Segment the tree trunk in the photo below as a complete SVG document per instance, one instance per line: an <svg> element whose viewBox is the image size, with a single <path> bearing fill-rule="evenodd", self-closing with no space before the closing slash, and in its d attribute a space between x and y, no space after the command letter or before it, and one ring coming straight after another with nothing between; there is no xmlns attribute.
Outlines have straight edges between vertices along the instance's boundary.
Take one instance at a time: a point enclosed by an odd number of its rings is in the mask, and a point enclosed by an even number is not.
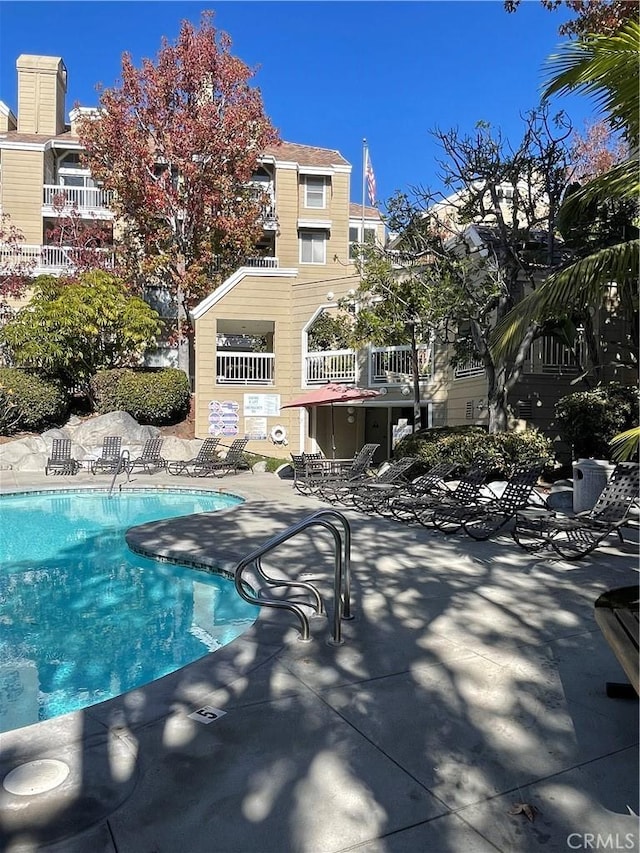
<svg viewBox="0 0 640 853"><path fill-rule="evenodd" d="M411 324L411 354L412 358L413 390L414 417L413 432L417 432L422 426L422 417L419 376L419 370L417 346L415 331L415 324Z"/></svg>
<svg viewBox="0 0 640 853"><path fill-rule="evenodd" d="M176 288L177 314L177 358L178 368L186 374L191 386L190 356L189 335L189 324L183 299L182 280L184 276L186 267L184 257L180 256L177 263L177 272L178 276Z"/></svg>

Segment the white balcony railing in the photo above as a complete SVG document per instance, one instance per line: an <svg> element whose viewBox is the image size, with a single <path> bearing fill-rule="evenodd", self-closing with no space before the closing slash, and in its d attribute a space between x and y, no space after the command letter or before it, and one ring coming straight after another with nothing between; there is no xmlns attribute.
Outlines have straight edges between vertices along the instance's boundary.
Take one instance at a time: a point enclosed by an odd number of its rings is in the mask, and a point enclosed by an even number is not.
<svg viewBox="0 0 640 853"><path fill-rule="evenodd" d="M279 259L276 257L252 257L245 259L243 266L259 268L269 268L271 269L279 267Z"/></svg>
<svg viewBox="0 0 640 853"><path fill-rule="evenodd" d="M34 276L47 273L54 274L60 274L74 269L81 255L85 260L90 252L96 252L100 257L101 265L105 265L105 255L109 265L113 259L113 253L106 249L82 249L66 246L52 246L32 244L0 244L0 270L6 271L12 269L18 270L24 274Z"/></svg>
<svg viewBox="0 0 640 853"><path fill-rule="evenodd" d="M262 385L274 385L274 369L275 357L273 353L235 352L237 353L218 353L216 359L217 384Z"/></svg>
<svg viewBox="0 0 640 853"><path fill-rule="evenodd" d="M564 375L576 375L580 369L580 365L584 363L586 354L584 341L580 339L576 344L575 352L571 349L550 336L543 336L532 344L529 353L529 359L525 366L524 372L528 374Z"/></svg>
<svg viewBox="0 0 640 853"><path fill-rule="evenodd" d="M457 366L454 371L454 379L461 379L482 376L485 372L485 368L483 362L480 360L471 360L463 364Z"/></svg>
<svg viewBox="0 0 640 853"><path fill-rule="evenodd" d="M404 384L413 380L413 372L411 347L407 346L384 347L372 347L370 353L370 381L371 385L382 384ZM432 348L428 345L422 345L417 349L419 381L428 381L431 377L433 372L432 359Z"/></svg>
<svg viewBox="0 0 640 853"><path fill-rule="evenodd" d="M333 351L311 352L306 355L305 362L305 379L307 385L322 384L329 382L354 382L356 378L356 354L354 350L347 349Z"/></svg>
<svg viewBox="0 0 640 853"><path fill-rule="evenodd" d="M58 185L43 185L44 195L43 203L47 208L51 208L53 213L57 210L66 213L72 208L80 212L99 211L104 214L109 209L113 194L109 191L104 190L97 187L78 187Z"/></svg>

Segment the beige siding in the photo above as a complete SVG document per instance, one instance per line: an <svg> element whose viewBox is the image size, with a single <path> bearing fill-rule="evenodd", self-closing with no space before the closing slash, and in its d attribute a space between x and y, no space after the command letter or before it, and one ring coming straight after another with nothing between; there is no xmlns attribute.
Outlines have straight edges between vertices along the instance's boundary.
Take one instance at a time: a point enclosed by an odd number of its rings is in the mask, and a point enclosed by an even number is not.
<svg viewBox="0 0 640 853"><path fill-rule="evenodd" d="M0 205L4 214L9 214L11 223L23 233L25 244L39 244L43 243L42 208L43 186L43 152L8 150L2 151L2 177Z"/></svg>
<svg viewBox="0 0 640 853"><path fill-rule="evenodd" d="M53 136L63 132L65 124L64 120L66 85L66 74L62 61L55 57L47 57L23 55L17 60L18 80L18 131L25 133L33 133Z"/></svg>

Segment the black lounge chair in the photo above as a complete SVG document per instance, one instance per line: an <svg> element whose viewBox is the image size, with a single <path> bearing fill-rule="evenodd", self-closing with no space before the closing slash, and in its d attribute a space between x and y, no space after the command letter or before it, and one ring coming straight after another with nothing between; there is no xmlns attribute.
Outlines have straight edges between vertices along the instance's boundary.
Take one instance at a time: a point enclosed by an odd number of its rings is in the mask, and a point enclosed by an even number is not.
<svg viewBox="0 0 640 853"><path fill-rule="evenodd" d="M45 473L46 477L50 473L54 474L71 475L76 474L80 467L80 462L71 457L71 439L53 439L51 455L48 459L45 468Z"/></svg>
<svg viewBox="0 0 640 853"><path fill-rule="evenodd" d="M403 457L378 475L354 486L350 500L354 507L364 513L375 513L385 516L392 515L389 506L391 499L399 494L404 494L413 487L413 482L407 481L407 473L419 460L412 457ZM432 482L439 478L437 474L432 476ZM454 466L447 466L447 473Z"/></svg>
<svg viewBox="0 0 640 853"><path fill-rule="evenodd" d="M161 453L163 442L163 438L153 438L146 441L140 456L130 460L126 463L127 471L131 473L138 469L151 474L164 469L167 464L166 460L162 457Z"/></svg>
<svg viewBox="0 0 640 853"><path fill-rule="evenodd" d="M202 467L201 472L195 476L206 476L210 474L216 475L220 474L237 473L241 470L248 470L249 466L244 456L244 449L248 443L248 439L244 438L234 440L229 448L225 457Z"/></svg>
<svg viewBox="0 0 640 853"><path fill-rule="evenodd" d="M418 460L412 457L404 457L391 463L377 474L335 484L332 493L332 502L339 502L346 506L353 506L362 511L370 511L370 507L384 497L388 492L389 487L400 482L405 482L406 473L415 465ZM320 492L324 498L325 489L323 486Z"/></svg>
<svg viewBox="0 0 640 853"><path fill-rule="evenodd" d="M180 460L167 463L167 470L170 474L175 475L202 476L206 471L205 469L214 463L220 461L217 452L220 439L216 437L212 437L204 440L196 456L188 460Z"/></svg>
<svg viewBox="0 0 640 853"><path fill-rule="evenodd" d="M482 499L479 505L471 508L466 512L463 524L464 531L477 541L485 541L503 528L516 516L517 512L524 509L530 504L534 488L543 470L543 465L529 466L517 466L507 483L503 492L499 497Z"/></svg>
<svg viewBox="0 0 640 853"><path fill-rule="evenodd" d="M319 483L320 479L326 475L326 468L323 463L325 458L322 453L311 453L293 454L292 452L291 457L293 465L294 479L293 487L303 495L308 495L314 492Z"/></svg>
<svg viewBox="0 0 640 853"><path fill-rule="evenodd" d="M354 483L365 480L371 476L370 470L373 457L379 446L378 442L364 445L352 459L347 461L326 460L317 464L318 470L321 465L325 465L324 478L320 480L317 492L320 497L331 502L334 498L336 488L342 489L347 482Z"/></svg>
<svg viewBox="0 0 640 853"><path fill-rule="evenodd" d="M421 499L415 507L415 519L424 526L429 527L434 526L446 533L453 533L461 528L464 516L462 510L476 505L481 497L481 488L486 478L486 471L482 465L474 465L470 470L462 474L458 482L450 492L443 494L437 494L430 498Z"/></svg>
<svg viewBox="0 0 640 853"><path fill-rule="evenodd" d="M445 478L452 474L456 468L456 464L448 462L438 462L430 470L409 483L399 485L390 492L386 500L386 506L377 509L381 514L390 515L401 521L410 522L417 520L416 513L420 508L442 499L452 492L452 488L447 483Z"/></svg>
<svg viewBox="0 0 640 853"><path fill-rule="evenodd" d="M107 436L103 438L103 443L100 457L91 463L91 470L93 474L100 473L120 473L126 469L126 455L121 452L122 436Z"/></svg>
<svg viewBox="0 0 640 853"><path fill-rule="evenodd" d="M630 509L638 504L638 497L640 482L639 465L634 463L618 463L592 510L572 516L561 516L550 510L525 510L517 513L512 535L518 545L530 552L554 553L567 560L577 560L587 555L612 533L617 533L619 540L623 540L621 528L628 523Z"/></svg>

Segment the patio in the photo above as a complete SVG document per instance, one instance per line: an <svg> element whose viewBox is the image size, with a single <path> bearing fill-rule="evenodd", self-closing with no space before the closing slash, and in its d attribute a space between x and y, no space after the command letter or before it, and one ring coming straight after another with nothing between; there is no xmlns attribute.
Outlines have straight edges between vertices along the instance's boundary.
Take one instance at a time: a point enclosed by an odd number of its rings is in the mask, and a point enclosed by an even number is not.
<svg viewBox="0 0 640 853"><path fill-rule="evenodd" d="M2 848L11 853L143 853L336 853L355 850L370 853L460 853L633 849L638 847L638 702L606 698L604 683L625 678L595 622L593 604L604 590L637 582L637 545L612 539L581 563L532 559L506 536L485 543L346 512L353 528L352 581L353 621L343 623L344 645L329 646L327 621L314 619L314 641L300 644L295 620L286 612L263 610L253 629L220 651L146 688L77 713L3 735L0 778L20 763L46 757L63 761L72 769L65 783L45 794L18 797L0 788ZM248 503L228 513L143 526L132 533L137 546L188 556L191 561L230 561L325 504L301 496L274 475L245 473L214 481L185 479L184 485L226 490L245 496ZM299 537L282 552L288 574L322 574L330 591L332 567L328 537L317 534ZM2 491L106 485L83 472L66 479L2 471ZM177 486L176 477L137 475L130 485ZM189 715L205 705L226 712L206 725Z"/></svg>

